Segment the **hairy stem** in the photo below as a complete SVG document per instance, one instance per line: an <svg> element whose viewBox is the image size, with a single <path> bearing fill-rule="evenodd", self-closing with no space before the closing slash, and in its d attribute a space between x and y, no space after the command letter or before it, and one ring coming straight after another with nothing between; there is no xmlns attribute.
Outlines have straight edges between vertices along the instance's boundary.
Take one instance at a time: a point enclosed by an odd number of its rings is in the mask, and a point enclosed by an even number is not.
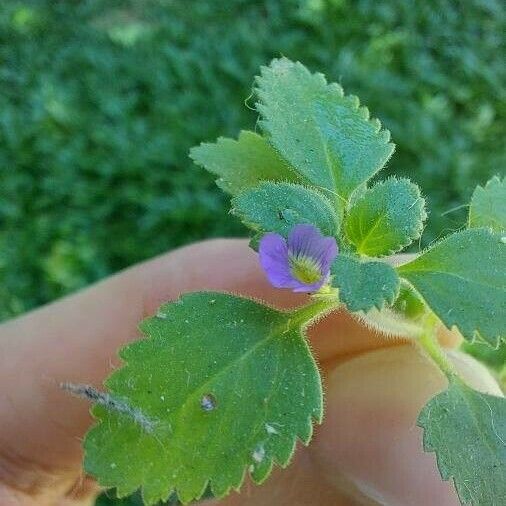
<svg viewBox="0 0 506 506"><path fill-rule="evenodd" d="M339 307L340 303L337 297L332 295L327 296L313 296L312 302L309 304L291 311L290 323L290 327L294 328L307 325L327 313Z"/></svg>
<svg viewBox="0 0 506 506"><path fill-rule="evenodd" d="M422 334L422 328L418 323L400 314L395 312L389 308L384 308L380 310L374 308L366 312L355 313L361 322L371 327L388 336L394 337L416 339Z"/></svg>
<svg viewBox="0 0 506 506"><path fill-rule="evenodd" d="M418 337L417 342L426 353L449 379L459 377L452 363L448 360L447 356L442 348L439 344L436 333L437 319L434 314L428 314L422 333Z"/></svg>

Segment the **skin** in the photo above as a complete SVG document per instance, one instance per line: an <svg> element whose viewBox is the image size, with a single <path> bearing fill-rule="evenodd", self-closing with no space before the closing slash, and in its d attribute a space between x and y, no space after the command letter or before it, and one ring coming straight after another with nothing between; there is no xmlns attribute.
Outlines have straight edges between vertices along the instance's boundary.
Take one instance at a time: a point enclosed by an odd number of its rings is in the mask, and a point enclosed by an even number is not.
<svg viewBox="0 0 506 506"><path fill-rule="evenodd" d="M88 404L65 393L58 386L60 382L87 383L100 388L103 380L119 362L115 353L119 347L139 337L137 323L151 313L163 302L177 298L180 293L204 289L221 290L261 299L280 308L291 308L304 303L307 296L271 288L259 267L257 257L243 240L214 240L185 247L129 269L76 294L0 325L0 505L5 506L92 505L99 487L81 471L81 439L92 422ZM239 494L234 492L218 504L225 506L343 505L374 504L424 506L431 504L454 506L459 504L451 484L439 478L433 454L425 454L421 448L421 430L415 425L417 414L430 397L445 388L446 381L437 368L408 341L389 339L362 326L343 310L330 315L309 330L309 339L324 373L326 414L324 423L316 429L314 440L308 448L298 447L292 464L285 470L276 469L263 486L254 486L247 481ZM475 388L500 395L498 386L483 366L453 350L451 355L462 374ZM447 331L441 331L441 341L448 346L456 345L459 337Z"/></svg>

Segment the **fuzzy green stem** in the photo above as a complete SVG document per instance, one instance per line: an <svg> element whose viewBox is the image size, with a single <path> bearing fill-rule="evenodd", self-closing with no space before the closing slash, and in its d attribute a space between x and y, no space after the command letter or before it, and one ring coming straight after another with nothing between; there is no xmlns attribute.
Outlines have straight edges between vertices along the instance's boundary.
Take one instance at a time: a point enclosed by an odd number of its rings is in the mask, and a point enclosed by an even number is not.
<svg viewBox="0 0 506 506"><path fill-rule="evenodd" d="M453 364L449 361L445 353L439 344L436 333L437 318L432 314L427 316L423 331L418 338L417 341L422 348L449 379L458 376Z"/></svg>
<svg viewBox="0 0 506 506"><path fill-rule="evenodd" d="M366 312L359 313L360 320L370 327L377 329L382 333L394 337L398 337L414 339L418 339L422 332L422 328L419 323L391 310L388 308L384 308L381 310L374 308Z"/></svg>
<svg viewBox="0 0 506 506"><path fill-rule="evenodd" d="M302 326L306 326L323 314L327 313L340 306L339 300L335 296L323 297L317 297L313 297L312 302L309 304L291 311L290 316L290 328L296 328Z"/></svg>

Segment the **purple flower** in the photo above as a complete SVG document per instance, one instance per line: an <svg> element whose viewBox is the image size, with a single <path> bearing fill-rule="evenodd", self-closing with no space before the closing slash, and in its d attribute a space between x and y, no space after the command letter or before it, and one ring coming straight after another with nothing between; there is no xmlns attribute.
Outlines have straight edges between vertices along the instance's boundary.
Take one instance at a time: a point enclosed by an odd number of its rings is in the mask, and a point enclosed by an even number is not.
<svg viewBox="0 0 506 506"><path fill-rule="evenodd" d="M321 288L328 280L331 265L338 252L336 241L333 237L324 237L315 226L308 224L302 224L294 226L290 233L287 240L277 233L266 233L260 241L259 250L260 263L272 285L277 288L289 288L296 292L314 292Z"/></svg>

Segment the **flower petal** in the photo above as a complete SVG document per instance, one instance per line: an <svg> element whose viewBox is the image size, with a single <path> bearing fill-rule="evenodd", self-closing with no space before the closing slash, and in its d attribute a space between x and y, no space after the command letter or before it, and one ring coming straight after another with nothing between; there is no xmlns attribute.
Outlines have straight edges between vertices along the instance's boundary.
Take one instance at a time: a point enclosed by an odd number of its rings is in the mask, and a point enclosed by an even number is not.
<svg viewBox="0 0 506 506"><path fill-rule="evenodd" d="M294 227L286 241L281 235L274 233L268 233L263 236L259 245L259 257L261 265L266 274L269 281L275 288L289 288L296 292L312 293L318 290L322 285L328 281L330 267L338 251L336 240L332 237L324 237L317 228L308 224L301 224ZM290 259L290 255L301 257L306 257L315 261L321 273L321 278L312 284L305 283L294 276Z"/></svg>
<svg viewBox="0 0 506 506"><path fill-rule="evenodd" d="M323 237L320 244L321 248L321 252L318 256L323 275L327 275L329 272L332 264L338 253L338 248L337 243L334 237Z"/></svg>
<svg viewBox="0 0 506 506"><path fill-rule="evenodd" d="M300 256L305 256L316 260L320 266L323 278L327 277L332 263L338 252L338 248L335 238L323 236L317 228L309 224L301 224L295 226L290 233L287 241L288 249L293 255Z"/></svg>
<svg viewBox="0 0 506 506"><path fill-rule="evenodd" d="M260 263L267 276L270 283L277 288L292 288L294 280L291 274L288 258L288 249L286 241L281 235L274 233L267 233L262 238L259 244L259 255Z"/></svg>

